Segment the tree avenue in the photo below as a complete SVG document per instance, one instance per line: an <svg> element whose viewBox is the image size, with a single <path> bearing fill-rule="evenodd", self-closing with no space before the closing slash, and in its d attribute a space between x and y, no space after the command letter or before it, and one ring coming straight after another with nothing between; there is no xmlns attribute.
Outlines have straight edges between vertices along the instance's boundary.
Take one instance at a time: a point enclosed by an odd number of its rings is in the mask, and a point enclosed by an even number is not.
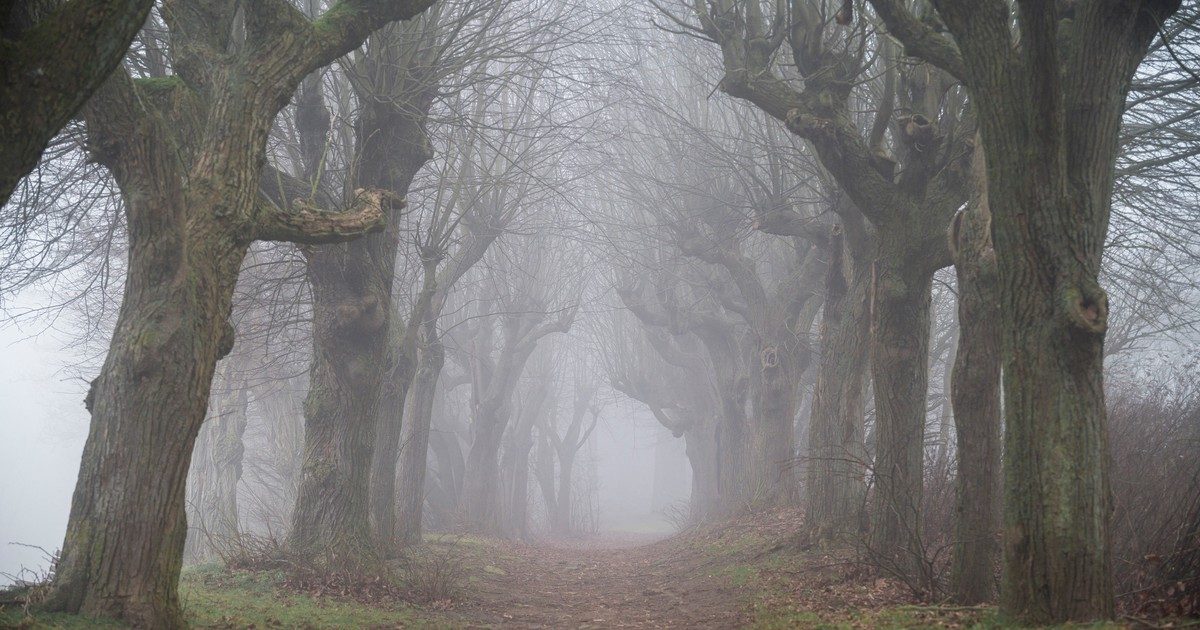
<svg viewBox="0 0 1200 630"><path fill-rule="evenodd" d="M1051 625L1127 619L1163 627L1200 617L1200 376L1200 5L1173 0L13 0L0 7L0 332L20 380L0 378L0 447L21 443L0 457L0 536L24 544L0 558L0 626L241 627L771 627ZM45 410L83 444L73 495L53 496L44 444L18 438ZM25 538L29 522L63 542L41 571L8 566L45 541ZM55 401L64 389L87 411L87 432ZM13 478L66 518L3 485Z"/></svg>

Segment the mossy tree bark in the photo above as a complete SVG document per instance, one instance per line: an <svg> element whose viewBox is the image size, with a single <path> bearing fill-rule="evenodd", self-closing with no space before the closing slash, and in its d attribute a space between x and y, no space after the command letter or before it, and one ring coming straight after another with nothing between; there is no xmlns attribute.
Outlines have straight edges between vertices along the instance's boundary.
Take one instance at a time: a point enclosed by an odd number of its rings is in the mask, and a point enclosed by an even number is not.
<svg viewBox="0 0 1200 630"><path fill-rule="evenodd" d="M153 0L17 0L4 4L0 17L0 34L5 40L0 52L0 108L5 114L0 119L0 207L6 203L20 180L34 168L51 139L62 129L118 66L154 4Z"/></svg>
<svg viewBox="0 0 1200 630"><path fill-rule="evenodd" d="M920 523L924 475L923 459L927 393L932 271L913 264L892 264L903 255L894 249L908 250L909 235L894 228L880 230L879 256L872 269L870 358L875 397L877 449L874 465L876 495L872 513L871 545L874 556L894 570L909 571L923 556Z"/></svg>
<svg viewBox="0 0 1200 630"><path fill-rule="evenodd" d="M918 19L896 0L871 0L890 30L912 53L938 65L965 81L977 107L986 162L992 237L997 257L1005 408L1005 544L1001 610L1025 622L1042 623L1109 618L1114 614L1108 517L1111 508L1103 382L1103 345L1107 322L1107 297L1098 280L1109 217L1120 126L1131 79L1159 28L1181 5L1177 0L1143 0L1117 4L1095 1L1068 4L1017 2L1015 21L1008 3L944 0L934 3L953 40Z"/></svg>
<svg viewBox="0 0 1200 630"><path fill-rule="evenodd" d="M261 200L259 186L271 122L305 75L357 46L371 31L390 20L407 18L425 8L428 2L401 2L380 6L344 1L313 23L285 3L265 2L242 6L246 38L235 39L235 6L202 4L179 0L168 14L176 77L136 82L121 70L112 76L85 112L93 157L112 172L123 194L129 237L129 259L125 291L109 354L87 397L92 419L59 563L46 609L114 617L138 627L171 628L183 626L176 589L186 531L184 495L192 448L205 415L216 361L232 348L233 332L228 322L234 285L248 246L257 239L323 243L357 237L381 228L386 194L370 190L357 195L350 212L320 212L301 202L285 208Z"/></svg>

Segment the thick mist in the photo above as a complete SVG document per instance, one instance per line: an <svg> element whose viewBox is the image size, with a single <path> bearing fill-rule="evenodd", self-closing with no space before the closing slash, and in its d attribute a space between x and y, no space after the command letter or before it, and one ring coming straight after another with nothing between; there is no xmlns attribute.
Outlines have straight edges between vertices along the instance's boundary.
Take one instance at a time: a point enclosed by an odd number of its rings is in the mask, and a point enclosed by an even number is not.
<svg viewBox="0 0 1200 630"><path fill-rule="evenodd" d="M189 627L979 627L1129 620L1156 626L1200 616L1200 26L1200 6L1169 0L1015 2L988 0L12 0L0 12L0 627L41 627L55 620L171 630Z"/></svg>

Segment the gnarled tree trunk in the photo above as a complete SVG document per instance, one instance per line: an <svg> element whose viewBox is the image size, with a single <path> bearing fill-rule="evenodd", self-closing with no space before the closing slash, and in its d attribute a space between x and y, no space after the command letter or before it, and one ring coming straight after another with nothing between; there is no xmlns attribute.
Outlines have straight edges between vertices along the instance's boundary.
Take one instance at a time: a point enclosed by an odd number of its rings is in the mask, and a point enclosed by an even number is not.
<svg viewBox="0 0 1200 630"><path fill-rule="evenodd" d="M1103 378L1103 348L1107 322L1107 296L1098 281L1109 218L1121 122L1132 77L1161 26L1181 5L1177 0L1061 3L1017 2L1015 19L1007 5L980 10L978 2L936 2L937 12L954 39L932 30L896 0L871 0L878 13L908 49L964 79L976 108L987 161L988 204L992 215L992 236L997 258L1004 399L1005 547L1001 610L1031 624L1109 618L1114 614L1108 521L1111 504Z"/></svg>
<svg viewBox="0 0 1200 630"><path fill-rule="evenodd" d="M796 490L793 471L795 432L794 428L800 376L791 346L797 345L797 340L786 338L793 334L785 329L772 336L772 342L760 344L755 373L751 379L754 417L751 431L750 486L752 500L759 506L771 506L789 503L795 499Z"/></svg>
<svg viewBox="0 0 1200 630"><path fill-rule="evenodd" d="M168 17L176 76L137 82L122 70L117 70L85 110L92 156L110 170L122 191L129 237L127 284L108 356L88 398L92 417L63 547L46 609L113 617L139 627L174 628L184 625L176 590L186 533L185 486L192 450L207 408L215 364L233 345L233 331L228 322L234 286L248 246L257 239L327 244L356 237L382 227L384 195L374 190L355 197L356 212L324 213L304 203L264 203L259 186L271 124L305 75L358 46L371 30L390 20L410 17L430 3L418 0L326 14L316 24L275 3L212 6L180 1ZM246 39L241 55L227 55L238 14L245 15Z"/></svg>
<svg viewBox="0 0 1200 630"><path fill-rule="evenodd" d="M216 362L232 345L232 328L227 324L234 285L245 247L214 246L175 226L151 225L149 221L131 227L130 262L122 305L110 350L99 377L93 382L87 401L92 421L73 498L65 541L58 563L49 608L118 618L138 627L183 628L177 589L187 529L184 504L185 485L195 440L205 417ZM168 207L130 211L133 217L143 212L173 214Z"/></svg>
<svg viewBox="0 0 1200 630"><path fill-rule="evenodd" d="M305 403L306 445L302 478L289 541L301 553L326 556L329 561L354 563L375 556L373 542L390 543L393 520L390 487L377 487L376 518L370 518L371 472L376 465L382 470L375 477L376 486L387 486L393 480L400 414L379 408L387 366L394 269L398 250L400 204L391 204L386 232L347 243L320 247L308 255L308 276L313 292L314 347L309 396ZM360 111L354 128L357 140L358 184L386 190L397 197L406 194L412 179L432 155L422 124L433 98L431 89L412 76L404 75L400 83L414 93L401 96L379 94L363 84L359 89ZM302 100L297 116L301 122L318 121L316 129L300 128L319 153L307 161L318 165L329 118L317 93ZM382 68L391 68L387 38L375 45L366 62L368 76L377 76ZM389 422L380 437L381 412ZM403 365L394 377L404 381ZM378 536L369 536L372 523Z"/></svg>

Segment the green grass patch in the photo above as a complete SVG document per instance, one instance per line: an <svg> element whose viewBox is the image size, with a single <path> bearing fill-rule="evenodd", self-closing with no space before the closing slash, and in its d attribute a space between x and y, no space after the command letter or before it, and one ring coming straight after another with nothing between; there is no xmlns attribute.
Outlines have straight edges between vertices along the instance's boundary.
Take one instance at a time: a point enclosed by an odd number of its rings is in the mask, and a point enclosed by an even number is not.
<svg viewBox="0 0 1200 630"><path fill-rule="evenodd" d="M386 601L366 603L336 597L316 596L286 592L279 587L285 576L280 572L229 571L218 565L201 565L186 569L181 577L179 596L185 618L192 628L283 628L322 629L396 627L451 628L458 626L444 613L436 616L408 604ZM117 621L57 613L37 613L27 616L20 609L0 609L0 628L17 628L35 630L56 629L125 628Z"/></svg>
<svg viewBox="0 0 1200 630"><path fill-rule="evenodd" d="M110 619L96 618L59 613L41 613L34 616L27 616L19 609L6 608L0 610L0 628L25 629L54 629L71 630L100 629L116 629L126 627L121 624Z"/></svg>

